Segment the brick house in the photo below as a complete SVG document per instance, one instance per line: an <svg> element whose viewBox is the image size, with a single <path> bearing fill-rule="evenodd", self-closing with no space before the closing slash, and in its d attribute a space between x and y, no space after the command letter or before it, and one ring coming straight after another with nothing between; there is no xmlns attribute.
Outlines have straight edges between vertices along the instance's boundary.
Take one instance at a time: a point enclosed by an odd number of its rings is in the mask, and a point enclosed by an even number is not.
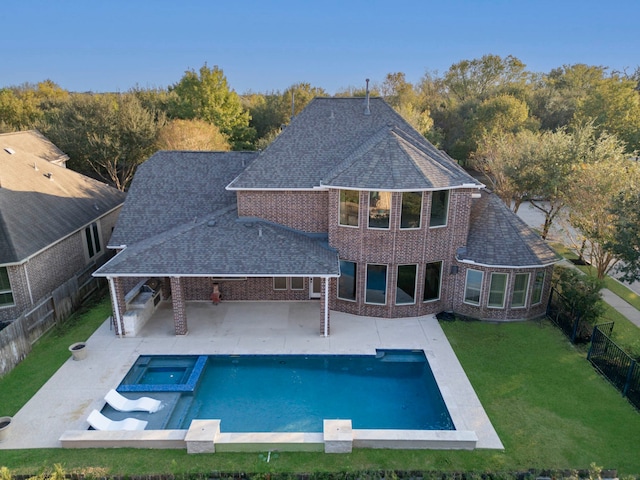
<svg viewBox="0 0 640 480"><path fill-rule="evenodd" d="M78 304L83 291L83 279L91 283L93 271L108 258L106 246L126 194L105 184L66 168L67 156L37 131L19 132L0 134L0 322L9 323L23 315L30 315L46 302L42 315L57 318L67 314Z"/></svg>
<svg viewBox="0 0 640 480"><path fill-rule="evenodd" d="M114 307L114 321L116 334L134 334L141 325L130 322L132 298L142 294L172 301L176 334L187 334L186 302L190 301L281 300L319 299L320 332L328 335L331 310L364 316L397 318L451 311L482 319L519 321L544 314L553 266L557 259L553 251L494 195L444 153L437 150L380 98L316 98L288 125L268 148L261 152L158 152L138 169L109 245L120 253L95 273L109 279Z"/></svg>

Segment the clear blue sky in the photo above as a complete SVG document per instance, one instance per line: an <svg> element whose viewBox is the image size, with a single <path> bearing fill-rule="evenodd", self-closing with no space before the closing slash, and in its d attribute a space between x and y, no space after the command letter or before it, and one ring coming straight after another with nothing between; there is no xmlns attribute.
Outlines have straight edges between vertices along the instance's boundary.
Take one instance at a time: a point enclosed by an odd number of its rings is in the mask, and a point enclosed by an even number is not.
<svg viewBox="0 0 640 480"><path fill-rule="evenodd" d="M69 91L125 91L133 87L166 87L179 81L186 70L217 65L224 71L231 87L239 93L283 90L296 82L307 82L333 93L348 86L363 87L365 78L380 83L388 72L404 72L408 81L418 82L427 70L443 73L453 63L487 54L514 55L526 64L529 71L546 72L561 65L583 63L633 71L640 63L640 0L384 0L331 0L317 1L295 0L2 0L0 7L0 87L50 79Z"/></svg>

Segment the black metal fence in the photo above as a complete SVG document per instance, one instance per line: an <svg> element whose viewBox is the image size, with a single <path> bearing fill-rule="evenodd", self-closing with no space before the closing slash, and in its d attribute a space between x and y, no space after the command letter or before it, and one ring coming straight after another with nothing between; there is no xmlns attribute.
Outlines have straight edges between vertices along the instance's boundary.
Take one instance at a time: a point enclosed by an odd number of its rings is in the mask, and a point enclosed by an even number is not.
<svg viewBox="0 0 640 480"><path fill-rule="evenodd" d="M591 325L580 318L580 312L575 310L571 305L568 299L554 288L552 288L551 293L547 307L547 317L567 335L573 344L587 344L591 338Z"/></svg>
<svg viewBox="0 0 640 480"><path fill-rule="evenodd" d="M591 338L591 345L588 353L587 358L597 370L611 382L636 408L640 409L640 367L636 361L626 353L614 342L610 338L613 327L613 322L595 326Z"/></svg>

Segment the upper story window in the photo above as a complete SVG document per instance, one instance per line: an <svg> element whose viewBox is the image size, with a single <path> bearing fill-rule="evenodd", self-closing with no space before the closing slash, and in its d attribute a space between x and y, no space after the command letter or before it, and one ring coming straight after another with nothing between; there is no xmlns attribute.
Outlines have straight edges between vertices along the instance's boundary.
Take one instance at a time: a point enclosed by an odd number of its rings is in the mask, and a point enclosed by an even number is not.
<svg viewBox="0 0 640 480"><path fill-rule="evenodd" d="M527 291L529 282L530 274L528 273L517 273L515 276L513 289L511 303L512 308L524 307L526 304Z"/></svg>
<svg viewBox="0 0 640 480"><path fill-rule="evenodd" d="M475 270L468 269L466 275L465 293L464 298L464 303L475 305L480 305L480 300L481 289L483 278L483 272Z"/></svg>
<svg viewBox="0 0 640 480"><path fill-rule="evenodd" d="M14 305L14 300L10 283L8 273L7 267L0 267L0 307L9 306Z"/></svg>
<svg viewBox="0 0 640 480"><path fill-rule="evenodd" d="M541 303L543 287L544 283L545 276L545 272L541 271L536 273L533 287L531 304L533 305Z"/></svg>
<svg viewBox="0 0 640 480"><path fill-rule="evenodd" d="M421 226L422 200L422 192L402 192L401 219L400 229L419 229Z"/></svg>
<svg viewBox="0 0 640 480"><path fill-rule="evenodd" d="M371 191L369 194L369 215L368 224L369 228L389 229L389 222L391 206L391 192L377 191Z"/></svg>
<svg viewBox="0 0 640 480"><path fill-rule="evenodd" d="M440 190L438 191L432 191L432 197L430 219L430 227L446 226L447 222L449 198L449 190Z"/></svg>
<svg viewBox="0 0 640 480"><path fill-rule="evenodd" d="M359 192L352 190L340 190L339 220L339 224L345 226L351 226L358 227L359 223Z"/></svg>
<svg viewBox="0 0 640 480"><path fill-rule="evenodd" d="M86 247L89 260L96 256L102 251L100 230L98 222L93 222L93 223L85 227L84 234Z"/></svg>
<svg viewBox="0 0 640 480"><path fill-rule="evenodd" d="M489 292L488 307L497 308L504 308L505 302L505 295L508 275L505 273L491 273L490 286Z"/></svg>

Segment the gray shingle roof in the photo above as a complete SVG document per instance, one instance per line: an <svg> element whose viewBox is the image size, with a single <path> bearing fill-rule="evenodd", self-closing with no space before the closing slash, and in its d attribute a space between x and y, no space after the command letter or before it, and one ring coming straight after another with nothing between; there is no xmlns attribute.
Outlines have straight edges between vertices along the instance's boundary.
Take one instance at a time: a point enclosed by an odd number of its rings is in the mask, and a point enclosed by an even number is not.
<svg viewBox="0 0 640 480"><path fill-rule="evenodd" d="M59 151L45 138L27 131L30 142L39 141L45 143L36 148L36 155L16 146L16 134L0 136L0 264L20 263L41 250L69 235L106 214L123 203L126 194L103 183L42 159L42 151ZM6 148L16 152L11 155Z"/></svg>
<svg viewBox="0 0 640 480"><path fill-rule="evenodd" d="M120 214L109 244L110 247L130 245L166 231L180 224L201 218L235 203L236 193L225 190L225 186L235 178L257 156L257 152L201 152L179 151L159 151L138 167L128 193L128 198Z"/></svg>
<svg viewBox="0 0 640 480"><path fill-rule="evenodd" d="M177 227L125 249L96 272L95 276L168 276L173 275L196 276L290 276L339 275L339 264L337 252L328 246L326 237L307 235L261 220L239 220L233 209L229 211L211 215Z"/></svg>
<svg viewBox="0 0 640 480"><path fill-rule="evenodd" d="M481 185L468 175L444 154L436 149L387 104L381 98L371 98L370 103L370 115L365 115L364 98L315 98L256 160L228 186L232 189L310 189L320 186L323 180L339 183L344 186L351 181L360 181L364 188L373 187L370 183L384 177L388 189L445 188L463 183ZM358 174L365 170L370 178L366 186ZM417 178L405 179L405 172L419 172ZM374 155L375 168L365 163L372 160L367 154ZM393 182L389 183L389 171L393 171L396 175L390 178ZM349 158L351 167L344 165ZM343 173L336 178L337 170ZM426 163L436 163L433 167Z"/></svg>
<svg viewBox="0 0 640 480"><path fill-rule="evenodd" d="M470 261L483 265L494 266L531 267L549 265L560 260L553 250L523 221L506 206L498 196L487 191L483 191L481 198L473 200L471 212L470 228L466 248L458 252L458 259Z"/></svg>

